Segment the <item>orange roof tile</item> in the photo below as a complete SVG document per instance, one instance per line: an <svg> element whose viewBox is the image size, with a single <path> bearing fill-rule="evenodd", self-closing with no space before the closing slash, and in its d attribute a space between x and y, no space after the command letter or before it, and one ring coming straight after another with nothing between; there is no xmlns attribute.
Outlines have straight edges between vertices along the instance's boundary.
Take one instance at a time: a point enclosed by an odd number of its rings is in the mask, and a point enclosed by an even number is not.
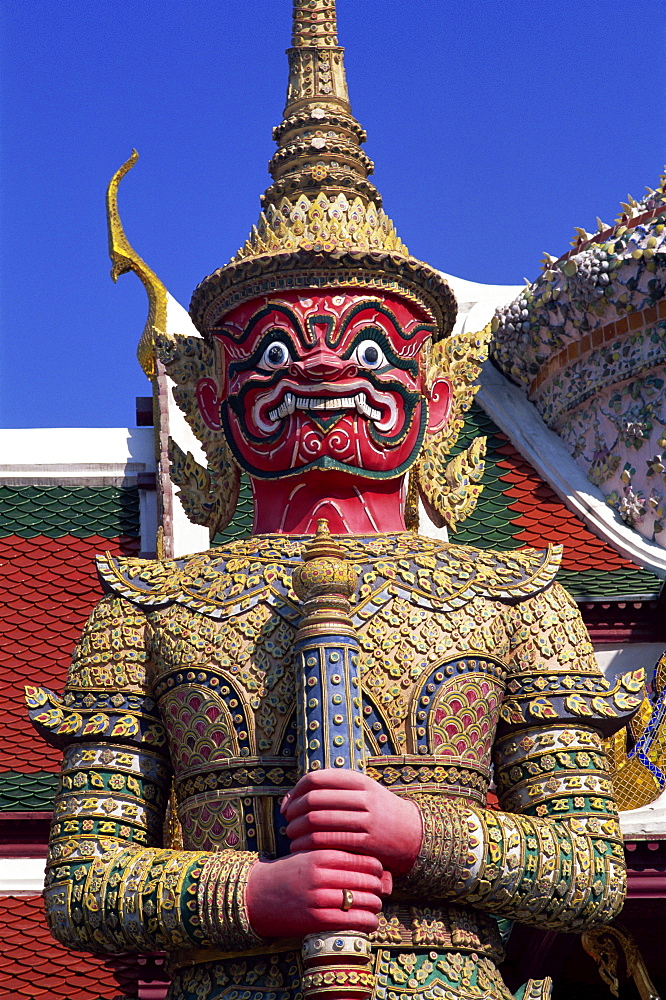
<svg viewBox="0 0 666 1000"><path fill-rule="evenodd" d="M0 539L0 660L4 683L3 704L0 716L4 736L0 744L0 771L58 771L61 752L46 745L29 724L24 704L24 685L38 683L59 691L63 687L72 651L87 617L101 595L94 562L95 554L105 551L134 555L138 553L140 539L127 536L108 538L97 535L82 539L69 535L58 538L39 536L27 538L14 535Z"/></svg>
<svg viewBox="0 0 666 1000"><path fill-rule="evenodd" d="M42 897L9 897L0 897L0 936L3 946L0 956L0 996L20 1000L84 1000L113 998L123 994L136 995L140 974L137 957L131 956L112 957L83 954L66 949L52 938L47 927Z"/></svg>
<svg viewBox="0 0 666 1000"><path fill-rule="evenodd" d="M563 569L582 571L592 569L600 570L635 569L634 564L620 556L610 545L593 534L588 527L571 512L553 490L515 448L509 440L495 449L502 457L497 466L508 471L500 475L500 480L511 485L503 492L509 501L509 510L517 515L512 518L513 536L518 544L540 548L549 543L564 544Z"/></svg>

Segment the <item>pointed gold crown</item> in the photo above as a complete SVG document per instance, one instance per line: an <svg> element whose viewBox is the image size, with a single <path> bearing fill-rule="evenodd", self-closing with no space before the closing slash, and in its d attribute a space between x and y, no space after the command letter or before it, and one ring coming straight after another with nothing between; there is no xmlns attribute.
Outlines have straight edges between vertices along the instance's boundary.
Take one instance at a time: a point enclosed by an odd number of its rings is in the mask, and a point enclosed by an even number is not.
<svg viewBox="0 0 666 1000"><path fill-rule="evenodd" d="M272 132L278 148L268 166L274 182L261 197L262 213L245 244L227 265L203 280L194 293L189 313L203 336L219 324L226 312L250 298L280 290L349 286L393 291L424 306L437 326L436 340L450 333L456 316L456 301L447 283L435 269L411 256L382 207L382 198L368 179L374 165L360 147L367 135L352 114L348 95L342 49L338 44L335 0L293 0L292 48L288 49L289 81L283 121Z"/></svg>

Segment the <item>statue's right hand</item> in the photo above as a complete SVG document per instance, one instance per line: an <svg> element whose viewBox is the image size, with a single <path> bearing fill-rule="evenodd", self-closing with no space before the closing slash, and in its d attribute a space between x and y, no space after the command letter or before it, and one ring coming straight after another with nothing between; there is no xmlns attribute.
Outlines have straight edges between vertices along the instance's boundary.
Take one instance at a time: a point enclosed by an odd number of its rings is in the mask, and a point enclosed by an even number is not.
<svg viewBox="0 0 666 1000"><path fill-rule="evenodd" d="M343 930L374 931L378 925L378 914L382 907L381 896L391 892L391 877L374 857L333 850L315 850L295 854L272 861L259 860L251 869L247 887L247 902L248 916L252 929L262 937L288 937L301 938L310 933ZM350 890L353 898L351 908L343 910L344 890Z"/></svg>

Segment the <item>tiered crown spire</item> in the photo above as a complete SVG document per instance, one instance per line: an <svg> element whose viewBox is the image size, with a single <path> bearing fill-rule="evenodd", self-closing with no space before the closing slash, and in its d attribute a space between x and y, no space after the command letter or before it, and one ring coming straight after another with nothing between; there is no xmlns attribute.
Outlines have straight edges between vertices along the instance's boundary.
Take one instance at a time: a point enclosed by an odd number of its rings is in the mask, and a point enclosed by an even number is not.
<svg viewBox="0 0 666 1000"><path fill-rule="evenodd" d="M452 329L456 312L455 298L439 272L412 257L382 207L381 196L367 178L374 166L360 147L367 135L352 114L348 95L342 49L338 44L335 0L293 0L292 46L288 49L289 81L283 121L273 132L278 147L268 166L274 181L261 198L263 212L245 244L228 264L205 279L194 292L190 312L197 327L205 336L219 327L228 311L243 302L271 291L346 286L392 291L421 304L438 329L436 336L445 336Z"/></svg>

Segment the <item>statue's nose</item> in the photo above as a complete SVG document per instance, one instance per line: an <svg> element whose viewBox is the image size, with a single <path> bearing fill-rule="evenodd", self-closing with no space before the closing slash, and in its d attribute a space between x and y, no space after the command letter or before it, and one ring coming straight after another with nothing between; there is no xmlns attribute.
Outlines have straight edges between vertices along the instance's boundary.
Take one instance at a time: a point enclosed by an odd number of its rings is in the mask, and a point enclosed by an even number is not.
<svg viewBox="0 0 666 1000"><path fill-rule="evenodd" d="M332 352L319 349L294 362L290 366L290 374L297 376L304 377L312 381L335 381L356 376L358 369L354 362L342 359Z"/></svg>

